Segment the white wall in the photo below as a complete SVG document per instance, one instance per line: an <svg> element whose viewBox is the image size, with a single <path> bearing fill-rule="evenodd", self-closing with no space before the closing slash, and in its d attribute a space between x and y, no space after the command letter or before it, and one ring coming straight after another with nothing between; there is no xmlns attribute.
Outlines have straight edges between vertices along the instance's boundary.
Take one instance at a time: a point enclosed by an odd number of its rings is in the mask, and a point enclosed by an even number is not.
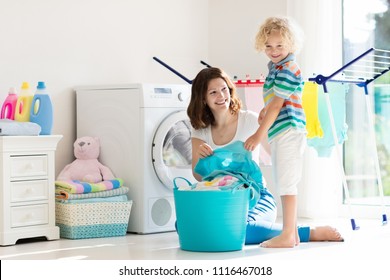
<svg viewBox="0 0 390 280"><path fill-rule="evenodd" d="M45 81L51 96L54 108L54 121L53 134L60 134L64 136L59 145L56 158L56 167L57 173L68 163L73 160L73 142L76 136L75 87L83 85L141 82L183 83L186 82L153 60L153 55L158 57L187 77L192 79L203 66L198 61L203 60L213 65L222 67L231 74L243 78L247 73L253 78L265 73L267 60L264 55L254 52L253 39L259 23L267 16L273 14L284 14L286 10L286 0L278 0L269 6L267 1L249 0L240 1L230 0L146 0L142 1L128 0L75 0L61 1L39 0L2 0L0 4L0 32L3 42L0 46L0 100L4 100L10 87L15 85L18 89L23 81L28 81L33 88L39 80Z"/></svg>
<svg viewBox="0 0 390 280"><path fill-rule="evenodd" d="M275 0L271 2L263 0L109 0L71 0L63 1L41 0L0 0L0 100L4 100L10 86L20 87L22 81L28 81L34 88L39 80L46 81L54 106L54 123L53 134L61 134L65 137L59 144L56 159L57 174L65 165L73 160L73 145L76 135L76 109L74 88L81 85L141 82L186 83L151 58L157 56L191 80L203 66L198 61L203 60L212 65L222 67L232 76L257 78L261 74L267 74L267 58L254 50L254 37L261 22L267 17L273 15L288 15L294 17L302 26L306 35L305 46L298 59L304 73L327 73L335 68L340 59L341 43L330 39L333 30L341 30L341 14L333 7L341 4L340 0L323 1L319 0ZM330 185L334 188L335 183L332 169L321 170L316 156L309 156L307 161L310 167L305 177L302 189L301 213L306 216L318 215L316 203L322 201L323 190ZM334 168L334 159L324 160L326 168ZM264 170L272 189L272 183L269 167ZM324 197L334 197L332 192Z"/></svg>
<svg viewBox="0 0 390 280"><path fill-rule="evenodd" d="M270 1L261 0L210 0L209 21L209 51L210 59L209 64L221 67L232 76L236 76L240 79L245 79L246 74L253 78L259 78L260 74L268 74L267 66L268 60L264 54L256 52L254 48L254 40L259 26L267 17L275 15L285 15L287 11L287 0L274 0L271 5Z"/></svg>
<svg viewBox="0 0 390 280"><path fill-rule="evenodd" d="M155 55L191 78L195 75L202 66L199 62L199 58L208 59L208 0L145 0L141 1L131 0L71 0L63 1L41 0L0 0L0 100L4 100L10 86L20 87L23 81L28 81L34 88L39 80L45 81L51 96L54 108L54 123L53 134L61 134L65 136L59 144L56 159L57 174L65 165L73 160L73 143L76 135L75 96L73 88L80 85L143 82L186 83L152 59Z"/></svg>

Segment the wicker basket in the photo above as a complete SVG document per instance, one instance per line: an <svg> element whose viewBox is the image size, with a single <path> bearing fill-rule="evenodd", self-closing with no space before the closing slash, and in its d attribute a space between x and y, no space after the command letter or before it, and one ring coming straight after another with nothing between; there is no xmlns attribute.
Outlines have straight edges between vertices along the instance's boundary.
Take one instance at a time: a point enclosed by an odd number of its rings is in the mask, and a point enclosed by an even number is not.
<svg viewBox="0 0 390 280"><path fill-rule="evenodd" d="M132 201L128 201L124 202L108 202L86 203L71 204L56 202L56 224L60 229L60 237L71 239L79 239L105 237L122 236L126 234L132 203Z"/></svg>

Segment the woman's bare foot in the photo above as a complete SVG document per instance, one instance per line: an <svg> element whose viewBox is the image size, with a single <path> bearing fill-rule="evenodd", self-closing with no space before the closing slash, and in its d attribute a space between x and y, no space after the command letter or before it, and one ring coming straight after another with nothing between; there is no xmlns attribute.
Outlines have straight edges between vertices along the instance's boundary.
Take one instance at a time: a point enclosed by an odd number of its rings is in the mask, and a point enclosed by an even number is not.
<svg viewBox="0 0 390 280"><path fill-rule="evenodd" d="M274 237L266 241L262 242L259 246L265 248L293 248L298 243L299 245L299 237L297 241L295 234L291 235L283 232L278 236Z"/></svg>
<svg viewBox="0 0 390 280"><path fill-rule="evenodd" d="M320 226L314 228L310 230L310 241L336 241L340 242L344 241L344 240L340 233L335 228L328 226Z"/></svg>

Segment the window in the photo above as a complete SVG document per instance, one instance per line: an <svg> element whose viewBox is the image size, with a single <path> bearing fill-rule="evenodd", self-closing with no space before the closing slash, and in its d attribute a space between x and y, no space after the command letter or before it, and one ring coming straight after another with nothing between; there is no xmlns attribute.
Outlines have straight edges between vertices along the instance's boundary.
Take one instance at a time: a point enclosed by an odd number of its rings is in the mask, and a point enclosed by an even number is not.
<svg viewBox="0 0 390 280"><path fill-rule="evenodd" d="M344 161L351 204L364 205L390 205L390 70L368 85L368 97L372 108L375 134L375 139L368 133L370 129L368 116L366 107L367 101L364 93L364 89L355 85L351 85L350 90L347 96L346 104L348 131L348 139L345 143L344 150ZM343 0L343 57L344 63L349 62L372 47L376 49L390 50L390 4L390 0L374 0L370 1L358 0ZM372 66L390 68L390 52L382 52L384 59L378 59L386 63L377 64L373 62L367 64L366 68L358 70L363 76L370 71L374 71ZM380 172L383 186L384 197L382 197L378 186L375 165L376 161L374 156L375 148L378 152ZM376 58L371 58L376 62ZM376 147L374 144L376 139Z"/></svg>

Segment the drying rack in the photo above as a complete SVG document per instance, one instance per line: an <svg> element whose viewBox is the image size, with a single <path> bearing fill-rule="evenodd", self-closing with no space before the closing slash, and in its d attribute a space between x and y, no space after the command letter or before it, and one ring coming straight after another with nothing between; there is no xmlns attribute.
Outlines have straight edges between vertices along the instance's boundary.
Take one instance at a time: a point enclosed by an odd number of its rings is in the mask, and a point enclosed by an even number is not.
<svg viewBox="0 0 390 280"><path fill-rule="evenodd" d="M375 80L390 70L390 51L371 48L328 76L318 75L313 78L307 79L323 86L326 103L331 126L333 140L335 144L339 167L342 179L343 187L347 203L351 217L351 223L353 231L359 229L352 214L349 191L342 161L342 156L340 151L337 147L338 141L336 129L328 90L327 89L327 82L351 83L364 88L368 118L370 130L370 135L372 135L374 140L374 157L376 174L383 212L382 217L382 224L387 225L387 217L385 209L383 188L380 170L378 152L377 154L375 131L370 99L368 95L368 85ZM192 81L158 58L154 57L152 58L191 85ZM199 62L207 67L212 67L202 60ZM338 74L343 74L343 78L339 78ZM367 67L370 71L366 71ZM364 74L364 76L359 75Z"/></svg>
<svg viewBox="0 0 390 280"><path fill-rule="evenodd" d="M192 80L189 79L179 72L170 66L160 59L156 57L153 57L153 59L162 65L181 78L185 81L190 84L192 84ZM249 80L248 76L246 80L238 80L234 83L238 86L242 86L249 85L249 86L254 85L264 84L264 79L262 78L253 80ZM200 63L208 68L212 67L212 66L202 60L200 60Z"/></svg>
<svg viewBox="0 0 390 280"><path fill-rule="evenodd" d="M237 80L235 76L233 81L237 88L250 88L263 86L265 78L261 76L259 79L250 79L248 74L244 80ZM181 78L187 82L187 83L192 84L192 81L160 59L156 57L153 57L153 59L162 65ZM212 67L212 66L200 59L200 63L208 68ZM256 104L263 106L264 104L262 97ZM259 112L260 112L260 108L252 108L252 111ZM245 100L247 101L245 95ZM248 107L247 103L246 106Z"/></svg>
<svg viewBox="0 0 390 280"><path fill-rule="evenodd" d="M331 107L330 97L327 88L327 82L331 82L350 83L358 86L364 88L366 108L368 116L370 134L374 140L374 154L375 168L379 192L381 199L382 213L382 224L387 225L387 218L385 209L384 196L377 148L373 116L370 98L368 94L368 85L375 80L390 70L390 51L372 48L371 48L366 51L339 69L329 76L318 75L313 78L309 78L309 81L313 81L323 86L326 103L330 120L333 139L336 147L337 154L343 185L345 195L351 218L352 229L355 230L359 229L352 214L349 191L346 179L345 171L343 166L341 152L337 147L338 141L334 119ZM338 74L343 74L343 79L338 78Z"/></svg>
<svg viewBox="0 0 390 280"><path fill-rule="evenodd" d="M157 57L153 57L153 59L162 65L175 74L187 82L187 83L192 84L192 80L189 79L183 75L167 64L158 58ZM202 61L201 63L203 64ZM208 67L210 67L209 65Z"/></svg>

